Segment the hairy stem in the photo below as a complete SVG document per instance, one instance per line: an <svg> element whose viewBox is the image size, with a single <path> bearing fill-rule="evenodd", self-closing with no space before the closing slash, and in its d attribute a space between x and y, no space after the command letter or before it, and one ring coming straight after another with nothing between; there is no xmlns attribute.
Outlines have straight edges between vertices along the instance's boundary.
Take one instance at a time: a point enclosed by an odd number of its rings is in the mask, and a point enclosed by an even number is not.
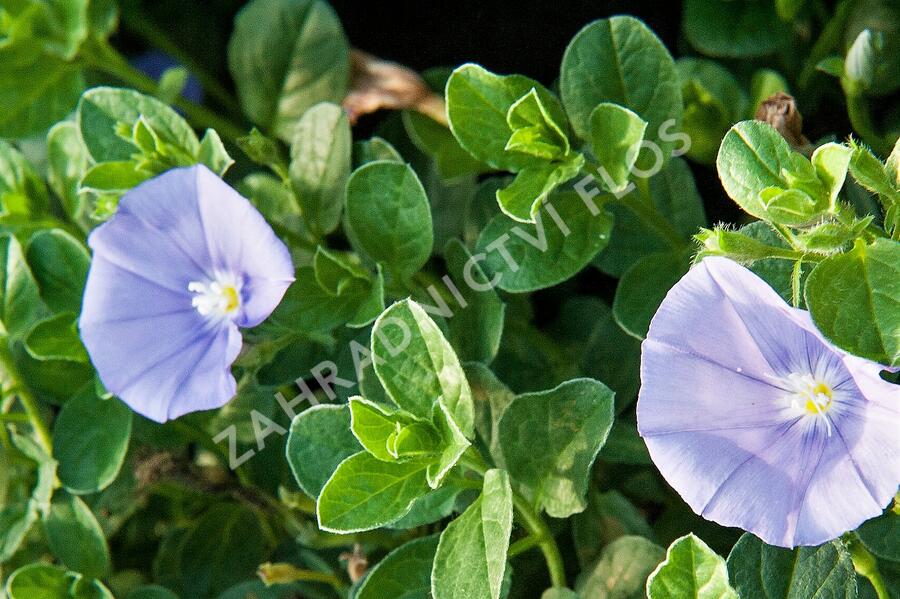
<svg viewBox="0 0 900 599"><path fill-rule="evenodd" d="M536 546L540 548L546 562L553 587L566 587L566 579L564 563L556 541L552 533L543 518L536 512L527 499L518 492L513 489L513 504L516 516L528 533L528 538L534 539L530 546ZM460 463L483 476L490 467L479 453L473 448L465 453ZM523 551L522 547L514 545L510 548L516 547L516 551Z"/></svg>

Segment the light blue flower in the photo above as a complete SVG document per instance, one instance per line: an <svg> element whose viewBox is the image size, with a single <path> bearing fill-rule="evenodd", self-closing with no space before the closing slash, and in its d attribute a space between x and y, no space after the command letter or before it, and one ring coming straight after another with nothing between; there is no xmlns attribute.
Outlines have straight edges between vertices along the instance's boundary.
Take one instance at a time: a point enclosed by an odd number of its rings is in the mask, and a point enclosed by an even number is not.
<svg viewBox="0 0 900 599"><path fill-rule="evenodd" d="M238 327L252 327L263 321L275 309L292 280L294 272L289 252L257 210L249 202L203 165L171 170L136 187L123 196L115 216L92 233L88 241L93 253L80 320L81 336L104 385L137 412L160 423L191 412L218 408L235 396L236 384L230 368L241 348L242 339Z"/></svg>
<svg viewBox="0 0 900 599"><path fill-rule="evenodd" d="M668 294L654 318L642 347L641 386L637 410L639 430L659 471L696 513L725 526L736 526L753 533L767 543L784 547L821 544L859 526L865 520L879 515L897 491L900 478L900 388L879 377L882 366L847 354L822 337L805 311L789 307L774 290L752 272L725 258L707 258L685 275Z"/></svg>

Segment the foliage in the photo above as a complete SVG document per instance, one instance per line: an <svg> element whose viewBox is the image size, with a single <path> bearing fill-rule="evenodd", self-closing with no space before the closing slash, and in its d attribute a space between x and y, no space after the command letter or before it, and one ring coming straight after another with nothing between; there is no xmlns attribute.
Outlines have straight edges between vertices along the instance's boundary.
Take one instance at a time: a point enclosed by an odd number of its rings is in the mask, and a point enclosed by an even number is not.
<svg viewBox="0 0 900 599"><path fill-rule="evenodd" d="M236 15L223 61L232 79L223 87L186 53L176 56L209 93L205 105L182 97L183 72L172 71L157 81L133 66L109 39L138 7L113 0L13 0L0 5L0 581L8 599L216 599L296 597L376 599L625 598L900 597L900 511L896 504L857 530L817 547L778 548L701 519L664 483L636 429L640 345L662 300L692 264L707 256L724 256L748 266L796 307L806 309L822 336L847 353L886 366L882 377L896 384L900 355L900 51L900 10L889 0L840 1L833 11L804 0L685 0L678 58L639 17L615 16L585 24L559 57L558 83L491 71L472 62L423 74L441 108L437 117L408 104L374 118L376 133L366 138L341 103L360 90L359 65L337 14L325 0L249 0ZM248 198L290 250L297 278L272 316L244 334L244 346L233 367L238 393L227 406L160 424L144 419L105 389L79 336L78 319L91 262L90 233L116 215L122 195L166 170L203 163ZM810 130L829 135L799 145L781 120L753 120L763 99L793 89L801 109L828 102L847 109L836 122L814 122ZM710 224L706 212L735 215L730 223Z"/></svg>

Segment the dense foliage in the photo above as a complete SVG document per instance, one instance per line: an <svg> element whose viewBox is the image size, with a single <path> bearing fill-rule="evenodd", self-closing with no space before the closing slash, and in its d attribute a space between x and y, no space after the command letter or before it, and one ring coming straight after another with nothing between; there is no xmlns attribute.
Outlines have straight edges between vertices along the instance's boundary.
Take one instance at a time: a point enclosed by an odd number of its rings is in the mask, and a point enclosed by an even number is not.
<svg viewBox="0 0 900 599"><path fill-rule="evenodd" d="M468 63L415 72L352 48L335 11L323 0L250 0L236 15L227 48L228 83L208 74L130 2L120 9L114 0L2 0L0 21L0 595L13 599L268 599L352 597L358 599L797 598L900 599L900 500L891 500L900 482L900 141L900 5L885 0L685 0L680 59L638 17L614 16L585 24L559 58L558 80L541 82ZM800 509L829 533L813 546L792 529L779 543L751 521L779 511L778 481L761 477L728 509L744 519L697 509L649 439L647 411L672 399L741 399L726 378L684 380L676 365L642 360L672 306L701 272L699 263L746 279L717 293L736 306L744 328L719 329L715 293L708 292L710 329L685 323L667 342L686 354L720 330L723 354L773 357L772 340L800 325L833 369L863 381L852 400L869 407L839 463L867 490L868 509L840 499L850 485ZM786 380L824 444L844 440L831 406L845 396L792 368ZM220 318L193 338L164 320L163 282L175 279L190 318ZM120 18L156 52L147 63L116 48ZM811 126L830 135L809 140L800 115L805 105L829 104L841 118ZM734 223L709 223L706 213L726 203L742 211ZM744 446L784 473L807 456L771 456ZM200 282L178 269L203 261L215 278ZM716 188L701 200L696 171L716 174ZM192 348L206 342L227 357L213 363ZM219 271L239 261L244 291ZM759 279L779 295L742 297ZM233 317L262 295L270 305ZM804 483L815 490L817 461ZM694 463L693 480L710 474ZM675 452L666 463L691 461ZM195 210L204 227L191 230Z"/></svg>

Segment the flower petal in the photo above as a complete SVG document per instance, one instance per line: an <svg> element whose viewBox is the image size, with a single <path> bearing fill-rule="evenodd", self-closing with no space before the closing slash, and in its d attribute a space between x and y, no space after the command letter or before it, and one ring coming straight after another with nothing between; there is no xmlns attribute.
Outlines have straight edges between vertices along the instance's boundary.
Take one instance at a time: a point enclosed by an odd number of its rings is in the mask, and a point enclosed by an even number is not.
<svg viewBox="0 0 900 599"><path fill-rule="evenodd" d="M119 209L112 219L94 230L89 238L89 244L95 253L141 276L175 291L187 291L187 284L191 281L209 278L210 258L202 228L196 196L196 177L191 169L174 169L139 185L125 194L120 201Z"/></svg>
<svg viewBox="0 0 900 599"><path fill-rule="evenodd" d="M639 429L660 472L697 514L726 526L736 526L752 532L770 544L789 547L820 544L858 526L861 522L880 513L896 491L900 480L899 389L878 376L881 366L843 353L820 335L806 312L789 307L763 280L737 264L721 258L708 258L692 269L669 293L654 318L642 347L641 386L637 408ZM808 376L828 383L834 395L823 414L808 414L796 407L796 389L783 376Z"/></svg>
<svg viewBox="0 0 900 599"><path fill-rule="evenodd" d="M806 344L811 334L797 320L791 309L772 288L751 272L730 260L718 257L709 257L694 267L671 289L651 322L648 338L663 341L719 363L726 368L768 377L787 374L795 369L795 358L804 354Z"/></svg>
<svg viewBox="0 0 900 599"><path fill-rule="evenodd" d="M257 325L273 311L294 279L294 268L287 248L252 204L205 167L201 165L192 168L196 175L199 208L207 245L214 268L224 271L243 274L244 281L242 314L235 320L239 326L248 327Z"/></svg>
<svg viewBox="0 0 900 599"><path fill-rule="evenodd" d="M229 366L237 356L241 346L241 337L234 324L229 324L195 338L188 346L155 363L148 363L147 368L121 391L116 394L137 412L161 423L188 413L221 407L235 395L236 383Z"/></svg>
<svg viewBox="0 0 900 599"><path fill-rule="evenodd" d="M752 373L726 368L708 358L684 351L666 343L649 338L642 343L641 388L637 411L639 430L644 438L668 433L693 431L708 432L779 425L791 418L785 413L784 390L774 385L775 380L757 376Z"/></svg>

